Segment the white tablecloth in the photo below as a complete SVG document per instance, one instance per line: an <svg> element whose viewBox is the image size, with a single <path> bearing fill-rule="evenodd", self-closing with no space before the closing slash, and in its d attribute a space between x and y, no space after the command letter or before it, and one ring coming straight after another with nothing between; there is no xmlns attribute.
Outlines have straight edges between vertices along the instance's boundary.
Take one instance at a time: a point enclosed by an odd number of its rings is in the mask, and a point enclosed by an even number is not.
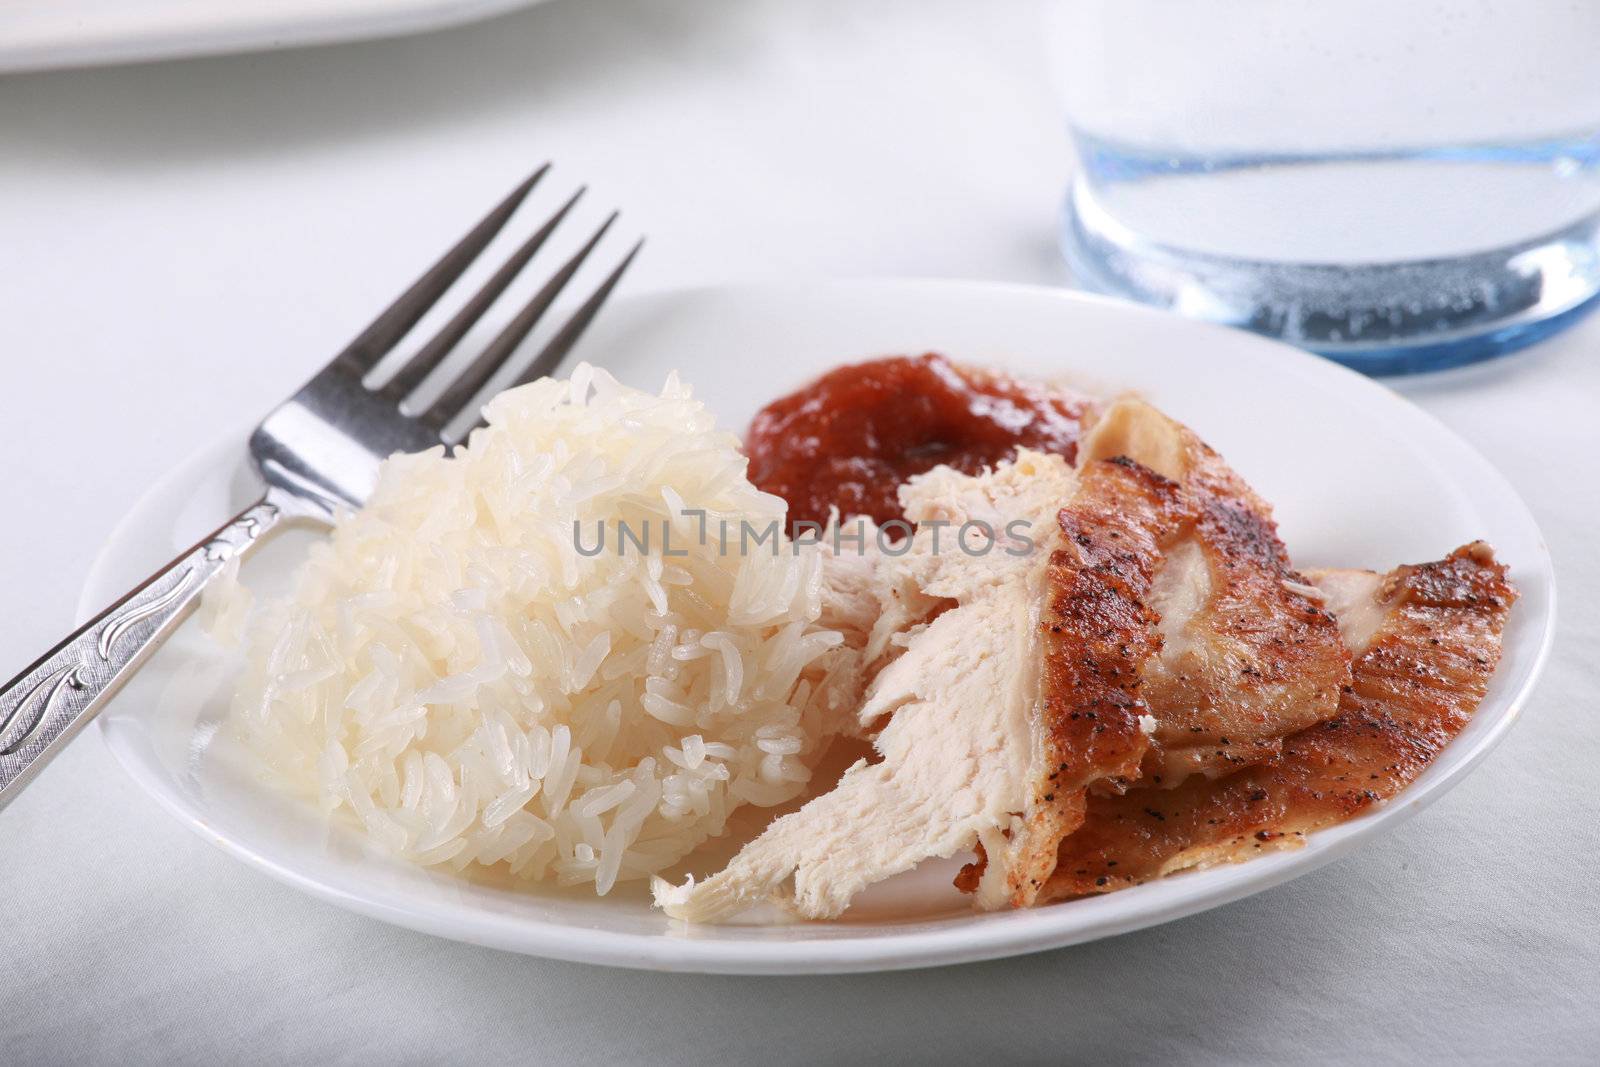
<svg viewBox="0 0 1600 1067"><path fill-rule="evenodd" d="M316 50L0 80L0 582L0 674L22 665L68 628L81 577L114 522L155 477L296 386L487 201L543 157L559 161L562 182L590 181L591 213L616 203L652 241L629 283L634 289L767 276L931 275L1064 282L1052 233L1069 158L1028 4L560 0L507 18L427 37ZM1436 807L1348 860L1243 902L1146 932L1022 959L920 972L830 979L742 979L633 973L501 954L398 930L309 899L223 857L168 818L124 777L91 731L0 817L0 1060L13 1063L566 1061L747 1063L1081 1061L1584 1060L1600 1055L1600 802L1594 767L1600 742L1596 522L1600 517L1600 317L1512 360L1399 386L1498 461L1541 519L1558 562L1563 618L1554 660L1523 721L1489 762Z"/></svg>

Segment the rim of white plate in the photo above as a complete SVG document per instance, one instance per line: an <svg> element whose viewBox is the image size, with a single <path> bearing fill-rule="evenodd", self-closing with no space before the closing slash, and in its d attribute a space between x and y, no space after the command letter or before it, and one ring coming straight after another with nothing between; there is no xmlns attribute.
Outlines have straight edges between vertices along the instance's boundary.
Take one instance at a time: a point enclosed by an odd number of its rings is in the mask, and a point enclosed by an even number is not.
<svg viewBox="0 0 1600 1067"><path fill-rule="evenodd" d="M124 770L167 811L212 845L286 884L357 913L436 936L549 958L647 970L751 974L807 974L889 970L979 961L1062 947L1170 922L1271 888L1340 858L1378 834L1399 825L1459 783L1505 738L1541 677L1555 637L1556 591L1552 562L1539 526L1515 489L1483 455L1423 409L1363 375L1275 341L1099 296L1035 285L936 279L873 279L697 286L656 291L619 300L608 314L615 317L697 297L738 295L752 298L843 290L919 290L1030 297L1098 306L1134 317L1153 316L1226 338L1229 344L1266 353L1273 359L1304 361L1301 370L1367 392L1377 402L1401 406L1472 460L1481 486L1512 508L1535 536L1541 558L1518 562L1542 576L1548 596L1542 617L1524 623L1538 626L1538 645L1514 690L1497 695L1497 717L1454 762L1431 767L1395 800L1349 822L1310 834L1305 847L1090 898L1034 909L894 927L889 933L788 940L710 940L619 932L492 912L436 900L426 908L408 906L403 895L337 884L304 873L213 827L155 772L116 744L102 721L101 735ZM116 526L91 566L76 610L81 620L123 591L109 581L114 549L127 530L157 502L211 470L244 468L242 433L235 432L190 456L143 493ZM1174 885L1182 888L1147 906L1144 897Z"/></svg>

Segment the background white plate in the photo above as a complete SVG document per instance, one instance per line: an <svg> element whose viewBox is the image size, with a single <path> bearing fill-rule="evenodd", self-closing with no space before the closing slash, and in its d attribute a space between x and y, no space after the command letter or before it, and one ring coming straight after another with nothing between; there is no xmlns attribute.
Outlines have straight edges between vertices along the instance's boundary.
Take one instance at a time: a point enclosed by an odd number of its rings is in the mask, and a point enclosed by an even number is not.
<svg viewBox="0 0 1600 1067"><path fill-rule="evenodd" d="M0 73L249 51L407 34L476 20L530 5L539 0L3 0L0 4Z"/></svg>
<svg viewBox="0 0 1600 1067"><path fill-rule="evenodd" d="M1414 785L1382 810L1316 835L1300 850L1036 910L974 916L948 885L951 865L932 865L873 889L844 922L687 928L650 910L641 885L622 886L605 900L574 893L512 891L423 871L368 853L358 841L261 788L236 762L215 731L228 697L227 663L193 625L186 625L100 717L103 736L123 766L168 809L218 846L282 880L355 911L439 935L521 952L639 968L755 973L794 973L889 969L982 959L1066 945L1167 921L1253 893L1320 866L1437 798L1486 755L1511 724L1543 665L1554 627L1554 580L1544 540L1521 500L1485 459L1423 412L1368 379L1276 343L1114 302L1041 288L924 281L696 289L621 301L598 320L580 353L637 386L653 388L678 368L730 428L742 429L757 406L839 362L892 353L937 350L964 360L1057 376L1103 391L1137 390L1198 430L1276 507L1283 534L1300 566L1389 566L1436 558L1476 536L1493 542L1523 593L1507 628L1503 663L1475 720ZM255 496L241 443L230 440L187 462L148 494L121 524L91 572L79 614L98 608ZM292 533L267 546L245 573L257 588L280 587L309 534ZM1460 863L1474 863L1472 841L1460 842Z"/></svg>

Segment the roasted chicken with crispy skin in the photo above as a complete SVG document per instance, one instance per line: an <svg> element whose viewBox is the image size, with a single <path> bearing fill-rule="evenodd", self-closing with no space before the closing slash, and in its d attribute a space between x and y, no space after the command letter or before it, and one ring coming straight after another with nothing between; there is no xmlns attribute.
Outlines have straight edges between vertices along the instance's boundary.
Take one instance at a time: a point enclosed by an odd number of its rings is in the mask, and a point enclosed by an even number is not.
<svg viewBox="0 0 1600 1067"><path fill-rule="evenodd" d="M1071 468L1063 457L1019 449L1015 460L974 475L938 466L901 486L899 504L917 529L901 549L825 559L824 617L846 637L836 655L834 706L858 708L845 730L872 740L878 757L852 765L833 789L771 824L718 874L680 886L655 882L656 901L676 918L715 921L772 899L805 918L837 917L862 889L931 858L976 853L955 881L981 909L1021 907L1118 888L1186 868L1245 858L1366 809L1407 785L1472 715L1498 657L1500 629L1515 593L1486 545L1471 544L1442 561L1390 572L1329 571L1306 576L1293 569L1267 504L1195 433L1138 399L1122 399L1098 412ZM973 524L1004 533L985 554L968 553L960 531Z"/></svg>

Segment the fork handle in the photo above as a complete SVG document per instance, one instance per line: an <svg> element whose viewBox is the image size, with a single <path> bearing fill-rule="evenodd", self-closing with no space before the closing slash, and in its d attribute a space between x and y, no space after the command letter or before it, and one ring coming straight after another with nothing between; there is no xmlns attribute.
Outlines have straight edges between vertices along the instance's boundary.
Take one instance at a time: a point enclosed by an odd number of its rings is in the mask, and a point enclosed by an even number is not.
<svg viewBox="0 0 1600 1067"><path fill-rule="evenodd" d="M205 586L232 559L245 553L283 517L284 508L269 493L92 619L0 689L0 808L4 807L91 718L176 627L194 605Z"/></svg>

